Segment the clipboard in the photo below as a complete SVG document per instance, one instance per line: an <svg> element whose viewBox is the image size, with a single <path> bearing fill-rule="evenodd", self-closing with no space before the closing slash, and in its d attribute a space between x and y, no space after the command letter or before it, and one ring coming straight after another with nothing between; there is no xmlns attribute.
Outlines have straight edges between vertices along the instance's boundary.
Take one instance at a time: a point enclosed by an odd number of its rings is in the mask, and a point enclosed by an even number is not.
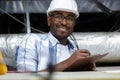
<svg viewBox="0 0 120 80"><path fill-rule="evenodd" d="M89 57L90 59L90 61L95 62L99 61L100 59L109 54L110 53L103 53L105 54L101 54L93 55Z"/></svg>
<svg viewBox="0 0 120 80"><path fill-rule="evenodd" d="M105 56L109 54L110 53L103 53L105 54L100 54L92 55L88 57L84 58L82 58L76 62L72 64L67 68L63 71L83 71L81 70L87 66L89 66L89 64L92 64L98 61Z"/></svg>

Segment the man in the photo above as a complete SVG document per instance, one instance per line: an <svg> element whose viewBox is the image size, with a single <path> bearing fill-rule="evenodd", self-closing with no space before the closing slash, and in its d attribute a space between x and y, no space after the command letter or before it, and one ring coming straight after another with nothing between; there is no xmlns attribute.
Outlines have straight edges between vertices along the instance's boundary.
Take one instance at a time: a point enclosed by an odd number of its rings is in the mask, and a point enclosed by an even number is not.
<svg viewBox="0 0 120 80"><path fill-rule="evenodd" d="M76 0L52 0L49 7L47 11L47 16L48 26L50 26L50 32L47 34L41 36L34 34L28 34L28 35L22 42L19 46L16 53L16 59L17 71L21 72L24 71L48 71L48 64L51 63L55 65L55 70L58 71L64 71L71 70L68 68L72 67L71 69L76 66L72 66L72 65L77 64L79 65L79 69L77 70L93 70L95 67L94 63L89 62L84 65L83 67L82 60L83 60L90 56L90 52L89 51L84 49L82 50L77 50L73 43L67 38L71 35L75 25L75 21L79 16L79 14L76 2L74 1ZM78 68L77 66L76 69Z"/></svg>

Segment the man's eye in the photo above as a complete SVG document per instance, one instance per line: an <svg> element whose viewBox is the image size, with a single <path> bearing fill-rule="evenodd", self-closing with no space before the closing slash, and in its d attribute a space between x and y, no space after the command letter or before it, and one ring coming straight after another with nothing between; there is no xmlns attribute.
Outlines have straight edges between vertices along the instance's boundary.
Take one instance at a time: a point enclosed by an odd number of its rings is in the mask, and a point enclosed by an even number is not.
<svg viewBox="0 0 120 80"><path fill-rule="evenodd" d="M62 16L61 15L57 15L54 17L58 18L62 18Z"/></svg>
<svg viewBox="0 0 120 80"><path fill-rule="evenodd" d="M76 19L73 17L67 17L68 20L74 21Z"/></svg>

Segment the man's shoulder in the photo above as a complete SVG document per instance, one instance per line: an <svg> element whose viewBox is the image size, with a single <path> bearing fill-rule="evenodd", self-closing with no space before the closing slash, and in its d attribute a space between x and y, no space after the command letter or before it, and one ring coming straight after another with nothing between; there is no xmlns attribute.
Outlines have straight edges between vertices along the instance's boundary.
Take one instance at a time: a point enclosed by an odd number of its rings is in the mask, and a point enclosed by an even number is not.
<svg viewBox="0 0 120 80"><path fill-rule="evenodd" d="M39 40L44 39L48 36L47 35L46 33L42 34L44 33L29 33L31 34L26 34L24 38L22 39L26 39Z"/></svg>
<svg viewBox="0 0 120 80"><path fill-rule="evenodd" d="M31 33L29 34L25 34L25 35L19 44L19 46L25 46L26 44L29 45L34 46L36 44L41 43L41 41L44 42L42 41L46 41L47 37L46 39L44 38L48 35L46 34L35 33Z"/></svg>

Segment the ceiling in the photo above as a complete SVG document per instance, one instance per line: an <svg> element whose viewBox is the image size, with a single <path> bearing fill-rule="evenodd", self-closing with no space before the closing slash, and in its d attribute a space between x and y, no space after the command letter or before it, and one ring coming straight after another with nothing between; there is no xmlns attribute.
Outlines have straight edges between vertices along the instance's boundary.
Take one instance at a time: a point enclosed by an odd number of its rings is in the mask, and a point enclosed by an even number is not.
<svg viewBox="0 0 120 80"><path fill-rule="evenodd" d="M13 13L23 13L27 11L25 10L29 10L29 12L34 13L45 13L48 7L51 0L25 0L27 1L19 0L0 0L0 9L1 9L8 12ZM78 5L79 11L80 13L84 12L82 13L89 12L101 12L102 10L96 6L97 5L93 2L91 2L95 0L76 0ZM109 9L113 11L118 11L120 10L120 6L119 3L120 5L120 0L96 0L98 1L108 8Z"/></svg>

